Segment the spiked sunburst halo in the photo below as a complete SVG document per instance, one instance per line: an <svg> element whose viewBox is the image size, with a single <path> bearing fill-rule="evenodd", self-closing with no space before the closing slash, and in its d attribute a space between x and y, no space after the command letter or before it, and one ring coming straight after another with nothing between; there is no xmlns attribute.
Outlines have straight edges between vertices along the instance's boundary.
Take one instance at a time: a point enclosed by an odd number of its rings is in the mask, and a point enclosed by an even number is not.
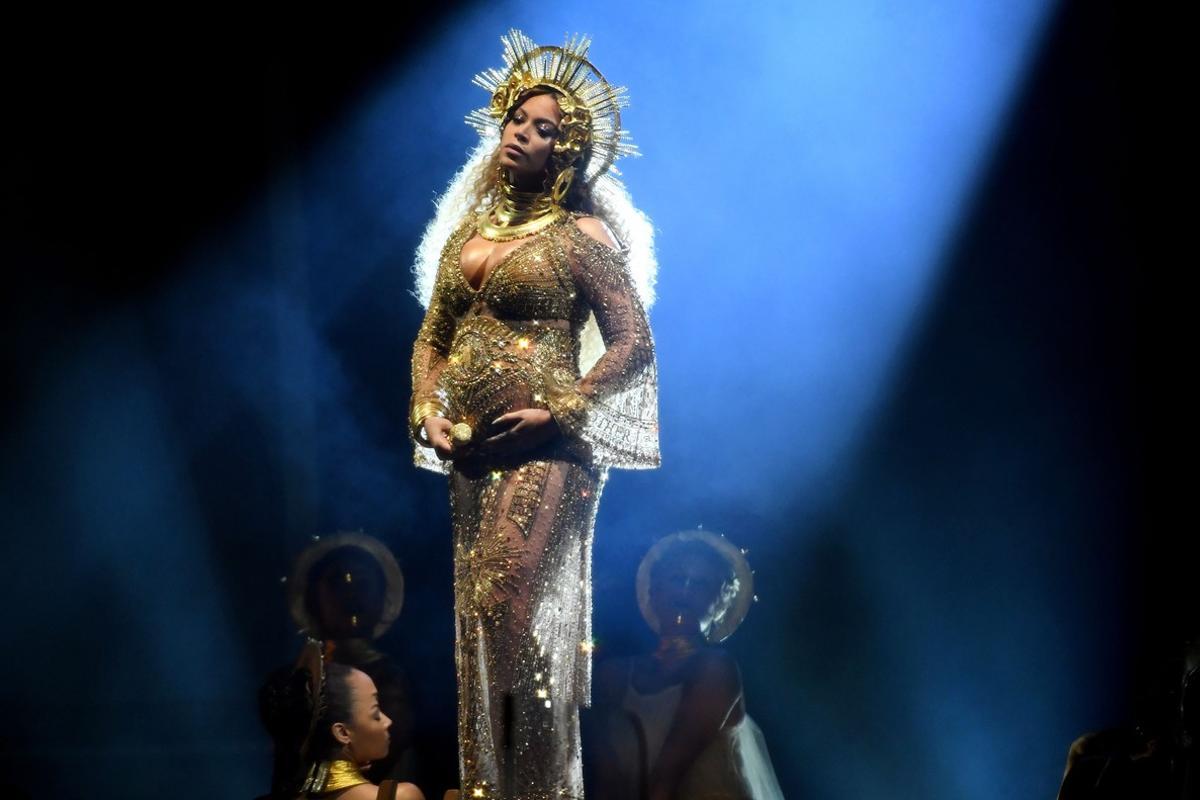
<svg viewBox="0 0 1200 800"><path fill-rule="evenodd" d="M512 29L502 38L504 68L490 68L475 76L473 83L491 94L491 104L470 113L465 120L484 138L493 137L512 109L532 90L540 88L552 89L560 95L559 102L564 117L560 125L562 133L555 145L555 158L560 169L572 166L581 169L584 181L591 183L606 175L620 175L613 162L622 157L640 155L621 125L620 109L628 105L627 88L611 85L587 58L591 38L577 35L568 37L563 46L540 46L519 30Z"/></svg>

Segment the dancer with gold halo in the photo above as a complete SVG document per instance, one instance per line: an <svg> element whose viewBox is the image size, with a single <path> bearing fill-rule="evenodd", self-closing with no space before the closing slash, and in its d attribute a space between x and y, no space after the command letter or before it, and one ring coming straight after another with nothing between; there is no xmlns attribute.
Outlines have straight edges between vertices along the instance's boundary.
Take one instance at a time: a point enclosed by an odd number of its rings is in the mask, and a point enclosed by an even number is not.
<svg viewBox="0 0 1200 800"><path fill-rule="evenodd" d="M636 153L620 123L626 90L610 84L588 60L589 40L574 37L561 46L539 46L516 30L502 38L504 67L483 72L474 81L491 95L490 105L468 116L482 141L441 198L417 255L418 294L428 305L413 351L413 390L410 419L417 465L448 473L453 524L461 788L464 797L521 800L583 797L578 708L590 702L591 546L598 501L610 467L649 468L659 465L656 362L647 316L656 269L650 224L615 177L614 160Z"/></svg>
<svg viewBox="0 0 1200 800"><path fill-rule="evenodd" d="M632 658L610 660L601 665L597 676L596 785L592 795L599 800L783 800L761 730L747 713L738 665L731 655L716 646L741 626L754 598L753 575L742 551L720 534L700 530L675 533L657 542L642 559L637 576L638 603L646 622L660 637L655 652Z"/></svg>
<svg viewBox="0 0 1200 800"><path fill-rule="evenodd" d="M404 577L396 558L382 541L359 532L340 532L334 535L317 537L297 556L285 585L289 611L298 629L308 637L323 642L326 661L361 670L375 683L381 712L391 719L388 755L373 759L365 774L375 784L385 779L412 780L417 766L412 705L408 677L398 662L378 648L378 641L400 615L404 598Z"/></svg>

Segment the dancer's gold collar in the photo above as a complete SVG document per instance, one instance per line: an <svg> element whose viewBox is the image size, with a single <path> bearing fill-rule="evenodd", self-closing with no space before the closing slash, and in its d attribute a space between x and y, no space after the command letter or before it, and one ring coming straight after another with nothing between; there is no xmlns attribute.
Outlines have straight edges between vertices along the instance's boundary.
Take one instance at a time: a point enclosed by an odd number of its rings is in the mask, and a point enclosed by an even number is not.
<svg viewBox="0 0 1200 800"><path fill-rule="evenodd" d="M368 779L363 775L358 765L352 761L345 759L335 759L330 761L320 762L314 765L304 788L314 794L328 794L359 785L369 783Z"/></svg>
<svg viewBox="0 0 1200 800"><path fill-rule="evenodd" d="M518 190L502 177L499 182L500 197L497 203L479 216L476 230L483 238L494 241L507 241L522 238L538 232L562 219L566 213L554 200L552 192L528 192Z"/></svg>

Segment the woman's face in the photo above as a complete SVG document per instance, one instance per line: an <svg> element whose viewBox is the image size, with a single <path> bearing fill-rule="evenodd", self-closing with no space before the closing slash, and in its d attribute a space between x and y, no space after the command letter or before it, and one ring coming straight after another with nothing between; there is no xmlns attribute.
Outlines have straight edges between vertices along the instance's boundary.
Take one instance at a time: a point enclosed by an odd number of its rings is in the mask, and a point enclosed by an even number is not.
<svg viewBox="0 0 1200 800"><path fill-rule="evenodd" d="M388 753L390 737L388 731L393 721L382 712L379 705L377 689L372 679L363 671L352 669L348 678L352 701L351 719L345 723L334 723L334 736L344 744L352 760L359 764L363 764L384 758Z"/></svg>
<svg viewBox="0 0 1200 800"><path fill-rule="evenodd" d="M716 570L711 561L695 553L683 553L680 557L658 567L655 579L651 587L651 604L660 624L660 635L693 634L703 629L710 621L724 582L724 576Z"/></svg>
<svg viewBox="0 0 1200 800"><path fill-rule="evenodd" d="M382 578L371 574L371 565L362 559L343 556L330 561L319 571L311 575L313 590L310 607L319 625L322 638L339 639L369 637L379 620L383 604Z"/></svg>
<svg viewBox="0 0 1200 800"><path fill-rule="evenodd" d="M515 178L528 181L543 175L559 131L558 126L562 116L557 100L550 94L539 94L528 98L516 108L502 129L500 145L500 164L511 172Z"/></svg>

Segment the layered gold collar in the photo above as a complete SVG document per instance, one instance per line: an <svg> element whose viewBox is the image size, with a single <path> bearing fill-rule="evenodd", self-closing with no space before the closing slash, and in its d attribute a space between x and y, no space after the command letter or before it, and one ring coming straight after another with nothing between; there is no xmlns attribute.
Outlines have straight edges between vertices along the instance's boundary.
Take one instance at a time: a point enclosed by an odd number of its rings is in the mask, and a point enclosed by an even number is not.
<svg viewBox="0 0 1200 800"><path fill-rule="evenodd" d="M478 217L477 231L483 238L493 241L508 241L526 237L538 232L562 219L567 213L553 201L551 193L521 191L510 185L507 180L501 179L499 201Z"/></svg>
<svg viewBox="0 0 1200 800"><path fill-rule="evenodd" d="M327 794L370 782L363 774L358 765L352 761L344 759L335 759L314 764L302 789L313 794Z"/></svg>

